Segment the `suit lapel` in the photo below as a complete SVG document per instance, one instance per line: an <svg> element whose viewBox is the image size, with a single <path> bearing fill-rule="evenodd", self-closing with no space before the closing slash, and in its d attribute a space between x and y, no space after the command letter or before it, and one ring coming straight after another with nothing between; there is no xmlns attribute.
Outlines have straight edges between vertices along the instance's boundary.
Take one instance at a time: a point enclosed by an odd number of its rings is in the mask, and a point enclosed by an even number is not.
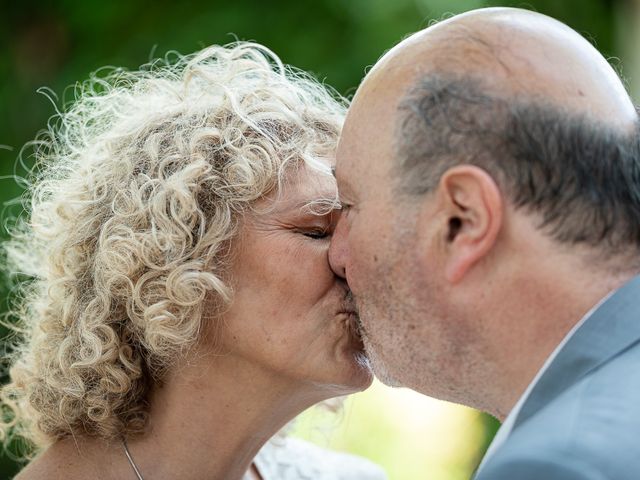
<svg viewBox="0 0 640 480"><path fill-rule="evenodd" d="M572 336L543 374L531 392L514 423L514 429L534 415L543 407L584 376L640 340L640 276L637 276L624 285L599 307Z"/></svg>

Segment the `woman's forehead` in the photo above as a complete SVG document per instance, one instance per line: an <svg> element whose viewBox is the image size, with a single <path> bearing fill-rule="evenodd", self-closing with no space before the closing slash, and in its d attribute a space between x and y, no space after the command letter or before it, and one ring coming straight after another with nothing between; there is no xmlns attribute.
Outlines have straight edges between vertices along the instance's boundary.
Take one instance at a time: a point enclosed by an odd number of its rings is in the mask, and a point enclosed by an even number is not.
<svg viewBox="0 0 640 480"><path fill-rule="evenodd" d="M297 181L287 182L288 184L283 186L282 190L279 195L275 198L274 207L280 211L298 210L303 209L311 204L328 203L335 203L337 200L337 187L334 179L329 175L319 173L314 175L307 175L299 176Z"/></svg>

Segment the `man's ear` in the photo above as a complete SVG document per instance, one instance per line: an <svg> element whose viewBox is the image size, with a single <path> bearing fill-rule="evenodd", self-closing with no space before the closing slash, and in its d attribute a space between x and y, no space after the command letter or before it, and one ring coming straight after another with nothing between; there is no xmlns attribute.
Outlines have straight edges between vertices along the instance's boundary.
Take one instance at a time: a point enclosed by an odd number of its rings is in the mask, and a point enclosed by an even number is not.
<svg viewBox="0 0 640 480"><path fill-rule="evenodd" d="M440 240L443 246L445 278L452 283L458 283L474 264L486 256L495 244L503 223L503 197L494 179L483 169L470 165L460 165L447 170L440 179L436 193L438 204L444 211L447 224L444 228L444 238Z"/></svg>

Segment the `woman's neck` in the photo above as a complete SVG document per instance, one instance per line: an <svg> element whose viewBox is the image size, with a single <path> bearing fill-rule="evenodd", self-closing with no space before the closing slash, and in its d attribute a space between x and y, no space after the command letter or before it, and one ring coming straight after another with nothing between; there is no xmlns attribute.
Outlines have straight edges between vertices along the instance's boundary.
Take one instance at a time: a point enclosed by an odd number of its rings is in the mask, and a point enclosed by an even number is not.
<svg viewBox="0 0 640 480"><path fill-rule="evenodd" d="M154 480L167 478L236 480L241 478L264 443L275 434L301 411L327 397L317 391L285 378L230 356L221 356L207 361L192 363L172 374L161 387L156 388L150 399L151 407L147 432L143 437L129 439L129 450L138 468L146 479Z"/></svg>
<svg viewBox="0 0 640 480"><path fill-rule="evenodd" d="M340 393L311 387L230 356L198 358L172 374L150 396L149 421L144 435L127 439L128 449L135 464L145 480L162 480L179 478L183 480L240 480L249 468L253 459L265 442L281 429L298 414L313 404ZM135 472L126 457L123 444L119 441L109 442L93 437L69 437L55 443L35 459L17 478L28 480L77 479L91 478L108 479L136 479Z"/></svg>

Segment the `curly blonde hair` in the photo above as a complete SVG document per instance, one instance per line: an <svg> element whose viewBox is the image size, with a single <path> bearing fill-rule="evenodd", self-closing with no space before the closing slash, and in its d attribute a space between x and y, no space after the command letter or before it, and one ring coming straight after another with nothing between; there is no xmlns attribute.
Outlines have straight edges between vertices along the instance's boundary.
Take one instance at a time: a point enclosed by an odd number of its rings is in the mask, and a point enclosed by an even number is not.
<svg viewBox="0 0 640 480"><path fill-rule="evenodd" d="M26 220L17 222L3 248L8 272L21 275L19 300L12 311L21 334L11 361L10 382L1 389L3 438L19 435L38 448L60 438L77 433L111 438L143 432L147 413L146 397L152 385L196 343L205 323L216 319L210 312L229 303L233 294L224 277L230 246L242 215L251 209L256 200L280 188L287 172L297 164L326 169L319 157L333 155L344 116L346 102L308 76L282 64L276 55L260 45L241 42L226 46L212 46L194 54L155 62L135 71L112 69L76 87L76 97L34 144L37 169L27 194Z"/></svg>

